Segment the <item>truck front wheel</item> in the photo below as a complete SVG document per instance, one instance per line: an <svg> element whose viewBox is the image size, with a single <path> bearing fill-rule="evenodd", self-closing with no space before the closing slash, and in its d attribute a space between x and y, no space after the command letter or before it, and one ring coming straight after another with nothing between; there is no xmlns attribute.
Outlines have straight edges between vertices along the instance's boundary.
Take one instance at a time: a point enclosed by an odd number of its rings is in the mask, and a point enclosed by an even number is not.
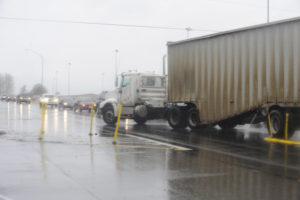
<svg viewBox="0 0 300 200"><path fill-rule="evenodd" d="M145 124L145 123L147 120L148 119L144 117L140 117L136 115L134 116L134 120L137 124L141 125L139 124Z"/></svg>
<svg viewBox="0 0 300 200"><path fill-rule="evenodd" d="M187 125L187 120L186 120L183 112L179 107L175 106L171 107L168 113L168 122L170 126L174 129L182 129L186 127Z"/></svg>
<svg viewBox="0 0 300 200"><path fill-rule="evenodd" d="M114 125L116 123L117 119L114 115L114 111L112 107L113 106L108 105L110 106L105 106L103 109L103 119L105 122L106 123L110 125Z"/></svg>

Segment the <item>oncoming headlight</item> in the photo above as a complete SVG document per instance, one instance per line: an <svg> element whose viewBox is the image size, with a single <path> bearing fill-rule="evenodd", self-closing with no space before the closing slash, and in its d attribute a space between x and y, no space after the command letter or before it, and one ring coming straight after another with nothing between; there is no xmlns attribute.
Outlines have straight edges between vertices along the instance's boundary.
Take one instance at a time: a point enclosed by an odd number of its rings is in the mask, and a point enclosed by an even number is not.
<svg viewBox="0 0 300 200"><path fill-rule="evenodd" d="M41 101L44 103L48 103L49 99L47 98L43 98Z"/></svg>

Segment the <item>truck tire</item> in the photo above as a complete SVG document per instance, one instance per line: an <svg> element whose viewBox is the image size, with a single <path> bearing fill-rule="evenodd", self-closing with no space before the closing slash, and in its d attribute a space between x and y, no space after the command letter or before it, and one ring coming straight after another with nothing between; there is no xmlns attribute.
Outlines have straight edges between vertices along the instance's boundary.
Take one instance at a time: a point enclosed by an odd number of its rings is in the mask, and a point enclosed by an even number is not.
<svg viewBox="0 0 300 200"><path fill-rule="evenodd" d="M114 125L116 123L117 119L114 115L114 111L112 106L108 105L104 107L103 110L103 119L105 122L106 123L110 125Z"/></svg>
<svg viewBox="0 0 300 200"><path fill-rule="evenodd" d="M284 134L285 124L285 117L283 112L277 109L273 109L275 110L271 110L270 115L270 121L268 120L267 119L268 125L268 129L270 134L270 128L271 126L273 136L278 138L282 138ZM271 125L270 123L271 122Z"/></svg>
<svg viewBox="0 0 300 200"><path fill-rule="evenodd" d="M191 130L196 130L200 128L200 123L199 112L197 108L193 108L189 109L187 116L187 121L189 128L193 129Z"/></svg>
<svg viewBox="0 0 300 200"><path fill-rule="evenodd" d="M171 107L168 113L168 122L170 126L174 129L182 129L186 128L187 124L187 121L184 115L184 113L179 107L175 106Z"/></svg>
<svg viewBox="0 0 300 200"><path fill-rule="evenodd" d="M230 130L234 128L237 124L235 121L236 120L225 120L227 121L223 121L218 124L222 129L223 130Z"/></svg>
<svg viewBox="0 0 300 200"><path fill-rule="evenodd" d="M141 125L146 123L147 119L147 118L137 116L137 115L134 116L134 120L137 124Z"/></svg>

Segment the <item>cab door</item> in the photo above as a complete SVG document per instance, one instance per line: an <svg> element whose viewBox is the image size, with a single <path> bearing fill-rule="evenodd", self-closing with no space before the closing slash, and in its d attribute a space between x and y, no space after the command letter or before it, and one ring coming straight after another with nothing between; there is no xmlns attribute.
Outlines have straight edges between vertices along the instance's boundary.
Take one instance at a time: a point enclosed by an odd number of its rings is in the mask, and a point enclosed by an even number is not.
<svg viewBox="0 0 300 200"><path fill-rule="evenodd" d="M123 75L122 77L121 86L119 91L120 95L120 103L124 106L134 106L134 97L133 99L134 94L132 94L133 86L133 77L130 75Z"/></svg>

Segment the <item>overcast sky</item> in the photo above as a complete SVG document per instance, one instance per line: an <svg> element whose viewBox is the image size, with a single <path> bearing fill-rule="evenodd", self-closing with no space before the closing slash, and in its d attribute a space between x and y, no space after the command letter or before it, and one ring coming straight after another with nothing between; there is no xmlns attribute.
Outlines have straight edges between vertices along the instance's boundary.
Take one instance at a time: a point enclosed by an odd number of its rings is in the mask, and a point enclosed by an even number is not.
<svg viewBox="0 0 300 200"><path fill-rule="evenodd" d="M162 72L162 56L167 53L166 42L187 39L186 28L221 31L258 24L265 23L267 19L267 0L123 0L0 0L0 17L30 18L80 21L153 26L179 27L184 30L168 30L92 25L52 23L25 21L16 21L0 19L0 73L9 73L15 78L15 92L18 93L22 85L26 85L29 90L34 84L41 82L41 61L39 57L26 49L31 49L43 55L45 63L44 83L50 92L55 92L56 72L57 70L58 91L63 94L67 94L67 68L69 61L71 65L71 94L90 93L100 93L101 89L108 90L113 89L115 68L115 49L119 49L119 73L130 70ZM300 0L270 0L270 20L273 21L300 16ZM213 32L190 31L189 37L194 37L208 34ZM102 85L102 73L104 73L104 85Z"/></svg>

